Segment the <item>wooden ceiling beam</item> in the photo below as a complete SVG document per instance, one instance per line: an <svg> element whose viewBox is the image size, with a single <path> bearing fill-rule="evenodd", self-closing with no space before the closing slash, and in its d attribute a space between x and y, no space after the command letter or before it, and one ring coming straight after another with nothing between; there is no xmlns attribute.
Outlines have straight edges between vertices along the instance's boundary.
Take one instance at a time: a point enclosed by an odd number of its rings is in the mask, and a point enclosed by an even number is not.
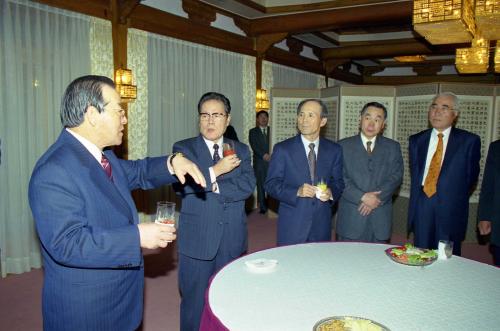
<svg viewBox="0 0 500 331"><path fill-rule="evenodd" d="M109 0L82 0L78 1L56 0L33 0L36 2L55 7L84 14L87 15L110 20L111 18L109 10L110 5Z"/></svg>
<svg viewBox="0 0 500 331"><path fill-rule="evenodd" d="M130 27L150 32L196 43L223 49L234 52L255 56L256 52L254 49L254 42L252 38L242 36L209 26L203 25L185 18L164 12L157 9L142 5L138 5L130 16Z"/></svg>
<svg viewBox="0 0 500 331"><path fill-rule="evenodd" d="M383 25L390 21L393 24L411 24L413 4L412 0L400 2L377 4L359 7L350 7L328 10L262 18L251 20L251 26L249 30L249 35L254 36L264 34L283 32L291 33L306 32L317 30L327 30L339 28L345 28L372 25Z"/></svg>
<svg viewBox="0 0 500 331"><path fill-rule="evenodd" d="M326 49L323 50L322 55L322 60L331 59L342 59L346 58L353 59L380 57L390 57L404 55L429 54L433 51L425 44L416 41L412 43L394 44L381 43L369 45L369 47L365 46L349 46Z"/></svg>

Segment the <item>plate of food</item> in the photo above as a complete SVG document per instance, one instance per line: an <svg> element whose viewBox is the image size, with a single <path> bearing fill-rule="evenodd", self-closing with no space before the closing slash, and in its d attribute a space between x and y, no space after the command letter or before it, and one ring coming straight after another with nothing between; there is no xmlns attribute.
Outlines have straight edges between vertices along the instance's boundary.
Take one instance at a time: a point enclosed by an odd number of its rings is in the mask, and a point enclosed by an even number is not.
<svg viewBox="0 0 500 331"><path fill-rule="evenodd" d="M398 246L389 248L384 251L393 261L406 265L415 266L424 266L432 264L436 260L438 255L436 251L431 249L425 249L416 247L408 243L403 246Z"/></svg>
<svg viewBox="0 0 500 331"><path fill-rule="evenodd" d="M335 316L327 318L321 320L314 325L313 331L390 331L387 327L379 323L369 319L360 317L352 316Z"/></svg>

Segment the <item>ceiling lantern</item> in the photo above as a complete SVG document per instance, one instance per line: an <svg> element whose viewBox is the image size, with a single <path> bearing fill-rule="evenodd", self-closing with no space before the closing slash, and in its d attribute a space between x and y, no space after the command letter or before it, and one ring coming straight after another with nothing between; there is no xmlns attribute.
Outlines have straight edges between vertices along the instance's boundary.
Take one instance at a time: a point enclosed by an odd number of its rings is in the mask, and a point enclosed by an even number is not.
<svg viewBox="0 0 500 331"><path fill-rule="evenodd" d="M413 19L414 30L427 39L432 44L444 44L469 42L473 39L473 35L475 27L474 23L473 10L474 0L414 0Z"/></svg>
<svg viewBox="0 0 500 331"><path fill-rule="evenodd" d="M462 48L456 49L456 55L455 64L457 69L459 73L465 74L478 73L485 73L488 71L489 59L489 40L479 37L472 40L472 48Z"/></svg>
<svg viewBox="0 0 500 331"><path fill-rule="evenodd" d="M475 12L476 18L476 23L477 27L481 32L484 38L491 40L496 40L500 39L500 0L476 0Z"/></svg>

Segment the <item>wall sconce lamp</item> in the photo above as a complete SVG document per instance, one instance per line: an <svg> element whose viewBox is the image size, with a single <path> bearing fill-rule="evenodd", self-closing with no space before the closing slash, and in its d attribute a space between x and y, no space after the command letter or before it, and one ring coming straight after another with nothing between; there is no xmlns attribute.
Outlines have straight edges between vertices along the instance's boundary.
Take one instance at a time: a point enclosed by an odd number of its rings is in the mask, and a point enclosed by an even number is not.
<svg viewBox="0 0 500 331"><path fill-rule="evenodd" d="M261 110L268 110L270 106L269 100L265 89L257 89L256 94L256 110L257 112Z"/></svg>
<svg viewBox="0 0 500 331"><path fill-rule="evenodd" d="M133 75L131 70L127 69L117 69L115 75L115 79L116 89L118 93L119 93L121 97L123 102L130 102L134 101L137 97L137 86L132 84Z"/></svg>

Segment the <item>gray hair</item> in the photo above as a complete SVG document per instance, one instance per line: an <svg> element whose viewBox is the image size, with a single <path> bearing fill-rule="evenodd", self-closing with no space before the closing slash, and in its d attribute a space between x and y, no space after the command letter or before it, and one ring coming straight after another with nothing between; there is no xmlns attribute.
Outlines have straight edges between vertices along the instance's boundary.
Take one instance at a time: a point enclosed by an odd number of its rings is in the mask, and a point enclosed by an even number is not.
<svg viewBox="0 0 500 331"><path fill-rule="evenodd" d="M115 89L115 83L109 78L104 76L90 75L86 75L78 78L72 81L66 89L63 96L60 109L60 117L62 125L67 128L77 127L83 123L85 114L89 106L94 106L101 114L104 110L104 101L102 93L102 88L105 84Z"/></svg>
<svg viewBox="0 0 500 331"><path fill-rule="evenodd" d="M457 95L451 92L441 92L437 94L436 95L432 100L431 105L435 102L437 98L442 97L451 97L453 101L453 111L454 109L455 113L458 113L460 108L460 103L459 99Z"/></svg>
<svg viewBox="0 0 500 331"><path fill-rule="evenodd" d="M311 99L306 99L301 101L298 106L297 109L297 115L299 114L304 104L311 101L311 102L315 102L319 104L321 108L321 112L320 116L321 118L325 118L327 116L328 112L326 104L321 100L319 99L309 98Z"/></svg>

